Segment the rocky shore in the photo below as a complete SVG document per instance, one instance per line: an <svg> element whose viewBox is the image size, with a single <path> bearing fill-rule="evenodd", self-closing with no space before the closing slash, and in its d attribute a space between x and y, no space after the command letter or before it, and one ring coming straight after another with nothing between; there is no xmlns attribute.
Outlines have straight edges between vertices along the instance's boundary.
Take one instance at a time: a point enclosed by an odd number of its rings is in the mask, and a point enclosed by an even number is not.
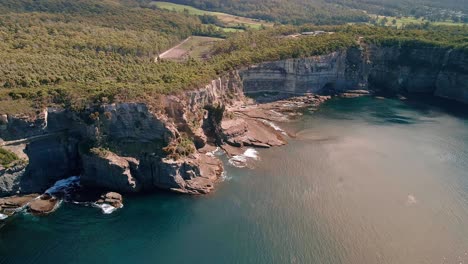
<svg viewBox="0 0 468 264"><path fill-rule="evenodd" d="M223 171L223 166L219 159L211 153L219 146L230 158L241 155L249 148L268 148L280 146L286 144L288 134L278 126L276 122L289 122L298 116L300 110L306 107L316 107L332 97L309 94L264 104L257 104L255 100L243 97L242 100L234 102L223 109L221 121L217 123L210 123L210 113L205 113L203 122L209 122L209 126L205 128L203 146L188 155L175 159L166 157L156 164L156 153L152 156L126 157L104 148L92 148L88 151L80 154L83 172L80 177L73 177L59 181L42 195L38 194L17 195L0 199L0 213L6 218L20 211L25 210L37 216L43 216L51 213L56 210L62 200L80 200L81 194L86 187L129 193L143 191L150 186L188 194L207 194L213 190ZM105 214L123 207L122 195L115 192L109 192L101 195L94 203L90 198L76 203L93 204L102 209ZM238 160L234 164L243 167L246 161ZM150 180L141 174L152 175Z"/></svg>
<svg viewBox="0 0 468 264"><path fill-rule="evenodd" d="M65 109L47 108L33 116L1 114L0 123L1 148L16 154L18 160L0 169L0 197L11 196L0 200L0 214L8 216L10 212L26 207L32 213L43 215L52 212L64 197L45 191L52 185L73 175L80 175L79 183L83 188L98 189L102 192L135 193L146 191L165 190L189 194L208 194L222 178L223 165L213 151L219 147L238 165L242 165L246 156L256 157L252 149L277 147L286 144L289 135L278 124L292 120L299 116L301 108L315 109L332 95L347 97L361 96L383 90L395 93L421 92L468 102L466 56L460 53L458 62L450 58L456 55L444 50L432 50L444 59L445 66L430 67L434 62L418 64L412 61L431 60L418 49L408 51L381 49L371 46L336 52L328 55L266 63L231 72L198 89L161 97L145 103L133 102L123 102L90 106L83 111L75 112ZM90 201L102 208L103 200L107 209L117 208L121 205L114 201L117 196L112 194ZM410 79L411 73L415 73L416 79ZM393 80L386 80L387 74Z"/></svg>

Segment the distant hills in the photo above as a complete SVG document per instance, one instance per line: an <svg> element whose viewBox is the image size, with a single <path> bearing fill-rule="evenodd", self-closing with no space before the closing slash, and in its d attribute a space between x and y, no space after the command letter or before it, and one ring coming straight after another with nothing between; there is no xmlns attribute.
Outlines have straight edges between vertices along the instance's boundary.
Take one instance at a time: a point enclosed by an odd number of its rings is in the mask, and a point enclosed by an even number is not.
<svg viewBox="0 0 468 264"><path fill-rule="evenodd" d="M169 0L171 2L190 5L202 9L225 12L233 14L283 23L298 24L308 23L323 24L338 24L348 22L363 22L369 19L368 14L373 14L389 16L406 16L423 17L428 20L439 21L452 20L456 22L468 22L468 3L464 0Z"/></svg>

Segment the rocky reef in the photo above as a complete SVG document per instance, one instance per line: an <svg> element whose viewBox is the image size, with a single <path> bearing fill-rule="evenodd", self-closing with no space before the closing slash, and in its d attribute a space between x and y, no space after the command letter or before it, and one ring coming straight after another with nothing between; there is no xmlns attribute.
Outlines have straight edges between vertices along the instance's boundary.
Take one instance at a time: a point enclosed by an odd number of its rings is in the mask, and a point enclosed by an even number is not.
<svg viewBox="0 0 468 264"><path fill-rule="evenodd" d="M318 105L330 97L320 96L341 93L351 97L375 91L397 93L424 93L468 103L468 58L465 53L448 49L421 47L381 47L373 45L361 45L361 47L335 52L327 55L265 63L231 72L198 89L160 98L157 106L147 103L125 102L92 106L79 113L61 109L47 108L33 116L2 115L0 121L1 147L16 154L20 159L0 169L0 196L34 193L42 193L56 181L74 175L81 175L81 184L86 187L128 193L162 189L191 194L203 194L211 192L223 171L222 162L211 152L218 146L232 156L242 153L246 147L268 148L285 144L288 135L274 123L287 120L294 115L294 109L309 105ZM44 204L51 206L50 196L37 200L37 211L41 212ZM254 100L245 95L254 96Z"/></svg>

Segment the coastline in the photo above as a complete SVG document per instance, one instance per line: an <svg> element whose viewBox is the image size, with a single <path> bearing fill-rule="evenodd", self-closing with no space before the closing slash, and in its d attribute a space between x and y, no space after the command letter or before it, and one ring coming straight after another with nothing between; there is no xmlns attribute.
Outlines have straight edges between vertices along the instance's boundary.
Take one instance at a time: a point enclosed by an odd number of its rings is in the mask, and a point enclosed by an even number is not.
<svg viewBox="0 0 468 264"><path fill-rule="evenodd" d="M363 50L355 49L331 53L327 55L265 63L232 72L216 79L206 86L174 95L163 96L151 103L127 102L90 106L79 113L68 109L46 108L34 117L19 115L2 115L0 134L5 148L21 156L21 160L0 171L0 196L34 193L42 193L56 182L72 175L81 175L81 184L86 188L97 188L106 192L133 193L163 189L185 194L205 194L211 192L223 174L223 165L217 157L208 154L220 146L231 158L236 156L239 163L246 156L256 156L249 148L268 148L284 145L288 136L275 122L284 122L296 115L297 109L308 106L315 109L332 95L351 97L366 95L378 90L376 86L391 78L399 81L380 88L397 95L405 84L415 88L407 93L422 93L445 97L449 94L463 93L465 86L459 86L456 91L452 89L466 78L464 74L453 77L455 73L447 72L450 68L438 69L434 77L433 70L415 67L419 75L413 77L414 83L405 83L401 70L390 67L398 50L365 45ZM246 96L253 94L260 94L256 101ZM435 90L429 86L436 82L440 87ZM453 99L464 101L465 97L453 97ZM440 90L446 86L447 92Z"/></svg>

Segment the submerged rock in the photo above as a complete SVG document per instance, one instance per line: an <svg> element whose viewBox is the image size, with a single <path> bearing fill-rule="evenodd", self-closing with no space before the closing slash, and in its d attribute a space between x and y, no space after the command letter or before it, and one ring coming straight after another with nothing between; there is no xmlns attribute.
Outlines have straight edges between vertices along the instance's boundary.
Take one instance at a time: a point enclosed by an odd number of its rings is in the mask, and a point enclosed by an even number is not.
<svg viewBox="0 0 468 264"><path fill-rule="evenodd" d="M0 213L7 215L12 215L16 212L15 211L21 208L22 208L32 201L38 197L39 197L39 194L28 194L30 195L19 196L15 196L0 198Z"/></svg>
<svg viewBox="0 0 468 264"><path fill-rule="evenodd" d="M52 213L56 209L59 202L59 199L55 197L48 194L44 194L39 197L40 198L34 200L29 203L28 207L28 211L35 215L46 215Z"/></svg>

